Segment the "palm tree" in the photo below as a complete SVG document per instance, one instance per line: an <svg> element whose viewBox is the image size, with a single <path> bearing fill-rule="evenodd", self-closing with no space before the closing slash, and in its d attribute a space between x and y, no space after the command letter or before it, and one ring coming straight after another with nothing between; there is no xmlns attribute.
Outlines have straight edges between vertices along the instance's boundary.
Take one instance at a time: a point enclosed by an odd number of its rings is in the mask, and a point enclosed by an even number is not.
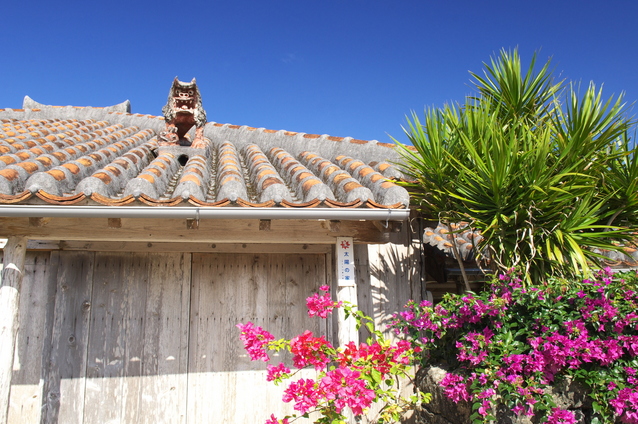
<svg viewBox="0 0 638 424"><path fill-rule="evenodd" d="M626 242L636 226L638 164L627 135L634 123L625 116L622 96L603 101L601 92L591 83L581 96L576 85L553 81L549 61L537 71L534 55L528 69L523 73L518 51L503 51L486 66L482 75L471 74L478 94L467 98L464 105L427 109L422 123L414 112L405 131L414 148L397 142L403 161L403 168L410 181L403 184L411 191L414 206L424 214L447 223L465 221L485 237L478 249L486 253L494 270L503 271L517 266L526 274L528 283L537 282L547 275L568 276L589 272L590 265L600 259L595 249L619 249L618 243Z"/></svg>

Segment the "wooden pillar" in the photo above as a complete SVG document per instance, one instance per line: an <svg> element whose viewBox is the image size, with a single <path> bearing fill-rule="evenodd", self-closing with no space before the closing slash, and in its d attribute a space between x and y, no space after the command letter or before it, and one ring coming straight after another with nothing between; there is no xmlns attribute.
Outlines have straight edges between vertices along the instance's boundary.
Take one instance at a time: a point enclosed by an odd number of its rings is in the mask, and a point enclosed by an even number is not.
<svg viewBox="0 0 638 424"><path fill-rule="evenodd" d="M20 293L25 261L27 239L23 237L10 237L5 245L3 267L1 275L0 298L0 424L6 424L8 415L10 394L16 338L19 326L19 311Z"/></svg>
<svg viewBox="0 0 638 424"><path fill-rule="evenodd" d="M346 301L352 304L357 304L357 291L354 264L354 253L353 238L349 237L338 237L336 249L337 277L338 284L337 291L337 301ZM345 318L344 310L338 309L338 344L342 346L349 342L354 342L358 345L359 339L354 318Z"/></svg>
<svg viewBox="0 0 638 424"><path fill-rule="evenodd" d="M343 346L349 342L353 342L358 345L359 339L358 332L356 328L356 320L352 317L346 319L343 309L338 309L338 341L340 346ZM356 304L357 298L357 293L356 286L349 286L347 287L338 287L337 296L337 301L345 301Z"/></svg>

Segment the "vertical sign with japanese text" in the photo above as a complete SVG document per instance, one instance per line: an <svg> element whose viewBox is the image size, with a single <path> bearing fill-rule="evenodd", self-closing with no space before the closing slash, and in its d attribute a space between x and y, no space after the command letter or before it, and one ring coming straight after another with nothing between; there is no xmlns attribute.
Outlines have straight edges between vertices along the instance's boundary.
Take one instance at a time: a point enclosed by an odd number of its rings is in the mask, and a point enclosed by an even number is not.
<svg viewBox="0 0 638 424"><path fill-rule="evenodd" d="M356 286L354 261L353 237L338 237L336 245L337 259L337 270L338 286L341 287Z"/></svg>

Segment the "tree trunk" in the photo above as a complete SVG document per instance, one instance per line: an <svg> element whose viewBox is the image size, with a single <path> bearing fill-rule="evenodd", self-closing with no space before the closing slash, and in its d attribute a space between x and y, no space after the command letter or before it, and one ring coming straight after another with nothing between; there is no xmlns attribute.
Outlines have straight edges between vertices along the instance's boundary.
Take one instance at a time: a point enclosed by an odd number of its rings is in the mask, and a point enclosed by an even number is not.
<svg viewBox="0 0 638 424"><path fill-rule="evenodd" d="M472 291L469 284L469 280L466 273L463 261L460 255L456 241L456 237L453 229L449 222L447 225L449 231L452 238L452 248L461 272L466 292Z"/></svg>

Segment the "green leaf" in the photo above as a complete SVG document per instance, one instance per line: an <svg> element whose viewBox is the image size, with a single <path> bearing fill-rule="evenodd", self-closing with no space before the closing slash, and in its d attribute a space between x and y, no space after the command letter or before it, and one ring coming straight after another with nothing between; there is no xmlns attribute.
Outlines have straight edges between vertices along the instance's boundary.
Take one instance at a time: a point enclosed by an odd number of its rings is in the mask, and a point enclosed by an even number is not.
<svg viewBox="0 0 638 424"><path fill-rule="evenodd" d="M545 276L573 276L590 268L598 259L592 249L615 250L638 229L638 157L628 134L636 123L625 115L622 97L603 99L601 90L591 84L581 96L572 85L555 82L548 62L537 67L535 54L528 68L523 68L517 50L503 50L486 64L482 74L471 73L477 93L460 104L427 109L423 120L412 113L404 130L414 148L397 145L402 161L399 165L411 181L401 183L409 190L414 206L427 218L445 223L465 221L484 236L474 251L490 253L478 259L490 258L492 266L503 272L515 266L527 270L526 283L538 282Z"/></svg>
<svg viewBox="0 0 638 424"><path fill-rule="evenodd" d="M380 384L382 380L382 376L381 372L374 368L373 367L370 374L372 378L375 383Z"/></svg>

